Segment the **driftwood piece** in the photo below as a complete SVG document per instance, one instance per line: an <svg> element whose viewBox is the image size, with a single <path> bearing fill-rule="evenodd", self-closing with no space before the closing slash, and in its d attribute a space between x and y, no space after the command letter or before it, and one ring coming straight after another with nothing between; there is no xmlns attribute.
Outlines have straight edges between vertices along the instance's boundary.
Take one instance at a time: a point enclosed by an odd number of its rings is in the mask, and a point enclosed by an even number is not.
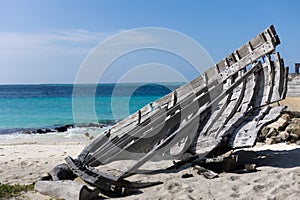
<svg viewBox="0 0 300 200"><path fill-rule="evenodd" d="M195 170L197 170L197 174L202 175L206 178L209 179L211 179L219 177L220 176L216 173L210 170L205 168L198 165L196 165L192 168Z"/></svg>
<svg viewBox="0 0 300 200"><path fill-rule="evenodd" d="M95 188L91 189L89 188L85 185L78 182L73 181L69 180L66 180L62 181L37 181L35 185L34 190L42 194L50 196L54 198L60 199L71 200L93 200L97 197L99 197L99 189Z"/></svg>

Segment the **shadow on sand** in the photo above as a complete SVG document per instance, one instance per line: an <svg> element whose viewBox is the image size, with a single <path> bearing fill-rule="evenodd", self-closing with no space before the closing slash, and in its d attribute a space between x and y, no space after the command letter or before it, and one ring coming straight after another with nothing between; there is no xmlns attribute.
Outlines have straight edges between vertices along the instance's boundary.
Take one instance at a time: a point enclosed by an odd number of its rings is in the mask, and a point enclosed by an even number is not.
<svg viewBox="0 0 300 200"><path fill-rule="evenodd" d="M295 148L297 149L287 150L263 150L259 151L243 150L238 151L234 154L238 155L239 161L238 159L238 164L255 164L258 166L256 167L267 166L281 168L288 168L299 167L300 165L300 148Z"/></svg>
<svg viewBox="0 0 300 200"><path fill-rule="evenodd" d="M249 149L250 150L238 150L233 154L238 155L238 160L237 165L239 166L243 166L246 164L256 164L257 167L267 166L271 167L280 168L287 168L300 167L300 148L294 148L296 149L288 150L269 150L253 151ZM170 173L175 173L186 169L192 166L188 164L186 164L179 167L180 168L175 168L171 167L166 169L152 170L138 170L137 173L142 174L147 174Z"/></svg>

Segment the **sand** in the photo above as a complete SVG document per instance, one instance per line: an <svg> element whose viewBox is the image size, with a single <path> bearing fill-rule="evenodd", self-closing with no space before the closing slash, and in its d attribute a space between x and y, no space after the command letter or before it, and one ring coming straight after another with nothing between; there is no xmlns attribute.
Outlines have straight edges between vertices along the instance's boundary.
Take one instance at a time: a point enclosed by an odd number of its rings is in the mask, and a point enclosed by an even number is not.
<svg viewBox="0 0 300 200"><path fill-rule="evenodd" d="M140 174L132 176L130 179L134 180L149 181L162 181L163 184L144 189L138 194L126 197L120 199L298 199L300 194L300 146L280 143L280 144L267 145L259 144L252 148L242 149L235 152L239 157L241 162L256 163L258 171L256 172L240 174L234 173L221 173L218 178L212 179L207 179L201 175L196 174L194 170L190 168L181 171L177 173L155 173L150 175ZM56 165L63 162L66 156L71 156L76 157L87 142L78 142L34 143L23 143L21 139L18 144L0 144L0 183L12 183L28 184L32 183L51 170ZM50 197L42 195L36 192L28 192L16 198L19 199L50 199ZM146 164L154 168L163 168L171 165L172 161L162 161ZM186 178L182 178L182 174L192 174L194 177Z"/></svg>
<svg viewBox="0 0 300 200"><path fill-rule="evenodd" d="M292 111L298 111L299 113L300 109L300 97L286 97L286 98L282 100L277 103L272 104L275 105L287 106L287 110Z"/></svg>
<svg viewBox="0 0 300 200"><path fill-rule="evenodd" d="M30 184L35 182L41 177L45 175L55 166L60 163L63 163L66 156L76 156L82 149L86 143L80 142L48 142L50 143L41 142L27 143L27 136L23 143L22 138L18 138L18 142L13 144L9 144L5 143L0 144L0 183L17 184L15 183L24 184ZM45 199L49 200L50 197L42 195L36 192L29 192L16 198L17 199L32 199L41 200Z"/></svg>
<svg viewBox="0 0 300 200"><path fill-rule="evenodd" d="M26 144L4 145L0 145L0 163L1 167L0 172L0 183L9 183L11 184L16 183L29 184L35 181L52 169L56 165L60 163L64 162L64 158L69 155L72 156L76 156L81 149L83 145L79 143L72 143L42 144L30 144L24 143Z"/></svg>
<svg viewBox="0 0 300 200"><path fill-rule="evenodd" d="M218 178L212 179L207 179L203 176L196 173L192 168L188 168L175 173L166 172L164 170L150 174L139 174L129 177L129 180L139 180L145 182L163 181L163 184L143 189L137 194L125 197L119 199L191 199L295 199L299 199L300 195L300 146L293 144L288 145L284 143L268 145L259 143L255 147L237 150L233 153L239 155L239 163L256 164L258 171L250 173L221 173ZM58 164L63 163L66 156L76 157L88 142L87 138L72 138L65 136L60 137L48 135L42 136L21 136L13 139L1 137L0 142L0 183L7 183L12 184L16 183L25 184L30 184L36 181ZM48 200L52 198L32 191L22 194L15 199ZM288 97L279 105L289 105L289 110L296 111L300 110L299 98ZM153 169L163 169L171 165L173 161L162 161L160 162L151 162L145 165ZM192 177L186 178L181 177L186 174L192 175Z"/></svg>

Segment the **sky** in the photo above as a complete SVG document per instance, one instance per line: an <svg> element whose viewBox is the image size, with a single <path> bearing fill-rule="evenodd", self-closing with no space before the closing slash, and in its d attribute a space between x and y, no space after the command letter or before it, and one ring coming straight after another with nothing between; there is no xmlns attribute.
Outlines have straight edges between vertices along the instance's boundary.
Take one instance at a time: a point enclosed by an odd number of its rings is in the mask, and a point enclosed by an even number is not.
<svg viewBox="0 0 300 200"><path fill-rule="evenodd" d="M146 81L161 82L188 81L199 75L199 71L209 68L211 64L216 63L272 24L274 25L281 40L278 50L293 73L295 63L300 61L300 1L294 0L267 0L263 1L257 0L248 1L234 0L220 1L214 0L181 0L94 0L81 1L73 0L0 0L0 84L30 84L53 83L75 83L93 57L112 58L109 65L104 65L101 60L93 60L95 67L86 74L95 74L93 69L98 68L104 69L105 73L95 75L96 79L85 76L86 82L96 81L101 82L141 82ZM198 50L202 48L204 57L199 57L202 61L201 70L195 69L191 65L190 60L173 50L183 45L182 40L176 39L179 34L200 45ZM167 34L160 35L154 38L146 27L151 27L157 30L167 30L175 35L171 37ZM143 47L153 46L157 49L145 49L137 51L132 44L139 45ZM164 51L158 48L162 41L166 43L170 51ZM193 54L197 53L186 46L184 51ZM121 54L124 47L130 50L125 54ZM123 36L121 43L117 40L119 36ZM113 54L119 56L109 57ZM98 54L92 55L98 50Z"/></svg>

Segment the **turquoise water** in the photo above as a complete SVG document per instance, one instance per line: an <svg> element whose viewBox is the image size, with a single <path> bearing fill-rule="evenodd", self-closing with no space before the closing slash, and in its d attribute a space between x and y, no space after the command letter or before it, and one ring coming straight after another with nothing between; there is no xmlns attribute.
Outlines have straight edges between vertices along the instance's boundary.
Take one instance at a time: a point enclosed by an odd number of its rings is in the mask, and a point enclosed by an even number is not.
<svg viewBox="0 0 300 200"><path fill-rule="evenodd" d="M0 86L0 133L6 133L13 132L20 129L49 128L70 124L85 124L94 123L111 124L124 118L150 102L154 101L182 85L181 83L175 83L171 84L149 84L145 85L131 84L118 84L117 88L115 84L87 85L77 86L80 92L73 95L73 85L4 85ZM95 87L97 88L95 93ZM74 115L74 109L76 112Z"/></svg>

